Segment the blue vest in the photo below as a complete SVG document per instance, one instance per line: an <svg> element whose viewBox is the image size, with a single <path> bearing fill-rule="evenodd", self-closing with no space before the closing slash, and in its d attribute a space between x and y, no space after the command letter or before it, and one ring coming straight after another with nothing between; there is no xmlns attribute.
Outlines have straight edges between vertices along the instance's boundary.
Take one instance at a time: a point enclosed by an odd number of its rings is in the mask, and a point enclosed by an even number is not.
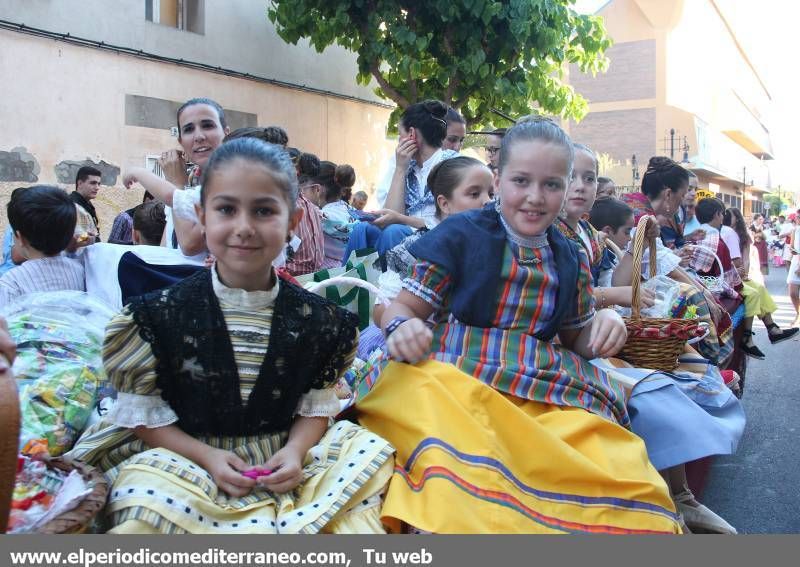
<svg viewBox="0 0 800 567"><path fill-rule="evenodd" d="M504 254L507 243L507 235L494 204L490 203L482 209L469 211L448 217L445 221L412 244L409 249L413 256L440 266L451 276L453 284L450 300L450 311L459 321L472 326L486 328L493 326L497 294L499 289ZM560 233L555 227L551 226L545 232L554 255L559 281L555 312L543 330L535 335L538 340L549 341L556 335L563 319L573 306L580 265L577 246Z"/></svg>

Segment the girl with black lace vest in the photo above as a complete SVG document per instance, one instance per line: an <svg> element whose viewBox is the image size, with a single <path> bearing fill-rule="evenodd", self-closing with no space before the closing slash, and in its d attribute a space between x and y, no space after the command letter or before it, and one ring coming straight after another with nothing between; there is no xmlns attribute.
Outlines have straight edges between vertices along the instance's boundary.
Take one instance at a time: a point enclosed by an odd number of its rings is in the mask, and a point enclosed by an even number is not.
<svg viewBox="0 0 800 567"><path fill-rule="evenodd" d="M295 170L282 149L251 138L227 142L216 150L205 169L198 215L216 265L167 289L134 299L108 326L103 359L110 379L119 392L117 403L104 422L86 433L71 454L102 468L112 482L107 511L114 533L252 533L381 532L380 495L393 469L392 448L384 440L347 421L331 426L331 418L340 411L334 385L353 359L358 336L358 318L319 297L277 278L271 265L303 214L295 209L298 191Z"/></svg>

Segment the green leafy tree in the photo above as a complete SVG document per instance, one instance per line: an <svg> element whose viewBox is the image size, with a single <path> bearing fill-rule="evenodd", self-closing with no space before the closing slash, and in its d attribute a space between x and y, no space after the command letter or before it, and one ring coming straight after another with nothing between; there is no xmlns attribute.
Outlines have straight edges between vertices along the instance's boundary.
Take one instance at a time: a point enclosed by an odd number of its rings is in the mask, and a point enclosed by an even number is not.
<svg viewBox="0 0 800 567"><path fill-rule="evenodd" d="M784 203L787 207L791 207L791 200L788 198L781 195L775 194L767 194L769 195L764 195L763 200L765 204L769 203L769 215L775 215L780 214L783 209Z"/></svg>
<svg viewBox="0 0 800 567"><path fill-rule="evenodd" d="M513 116L529 115L536 107L540 112L580 120L588 110L586 101L562 80L568 63L575 63L585 74L605 71L609 62L603 53L611 44L600 17L577 14L572 7L573 0L270 0L268 15L282 39L293 44L305 37L318 52L336 43L358 54L358 82L365 85L374 79L378 86L376 93L397 103L399 111L418 101L433 98L442 100L461 111L470 125L485 124L493 119L492 108Z"/></svg>

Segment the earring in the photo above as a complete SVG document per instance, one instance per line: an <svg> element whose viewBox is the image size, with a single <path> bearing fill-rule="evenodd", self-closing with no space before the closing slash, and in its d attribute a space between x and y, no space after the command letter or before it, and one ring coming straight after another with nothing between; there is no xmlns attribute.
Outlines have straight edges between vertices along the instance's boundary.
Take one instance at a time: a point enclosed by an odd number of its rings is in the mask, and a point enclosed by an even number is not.
<svg viewBox="0 0 800 567"><path fill-rule="evenodd" d="M291 245L292 235L293 234L289 233L286 238L286 244L285 253L287 261L292 261L296 252L293 246Z"/></svg>

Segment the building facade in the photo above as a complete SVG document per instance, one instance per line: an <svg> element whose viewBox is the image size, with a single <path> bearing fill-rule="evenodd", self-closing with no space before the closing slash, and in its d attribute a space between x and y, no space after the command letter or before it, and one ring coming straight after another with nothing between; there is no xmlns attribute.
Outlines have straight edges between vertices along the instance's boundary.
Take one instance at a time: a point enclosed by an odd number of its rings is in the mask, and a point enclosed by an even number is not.
<svg viewBox="0 0 800 567"><path fill-rule="evenodd" d="M266 14L266 3L247 0L135 0L63 2L22 2L18 0L0 0L0 75L4 77L0 115L0 190L5 198L12 187L38 182L71 185L77 167L88 161L100 167L106 186L97 199L100 214L112 215L132 205L142 196L122 190L120 172L131 166L151 165L163 151L177 147L176 108L192 97L210 97L225 107L230 127L280 125L288 131L291 145L338 163L349 163L357 170L357 188L369 191L379 176L379 168L394 147L385 134L391 106L375 95L372 88L356 85L356 54L334 46L319 54L307 44L289 45L279 38Z"/></svg>
<svg viewBox="0 0 800 567"><path fill-rule="evenodd" d="M772 189L769 161L773 159L772 143L766 118L771 101L770 93L742 47L717 0L610 0L598 11L614 44L607 52L610 62L608 73L594 77L582 74L572 65L568 81L590 102L590 112L582 122L566 124L573 139L588 145L600 154L601 174L612 177L618 186L637 187L651 156L666 154L698 174L700 187L715 193L729 205L738 207L747 215L763 211L763 195Z"/></svg>

